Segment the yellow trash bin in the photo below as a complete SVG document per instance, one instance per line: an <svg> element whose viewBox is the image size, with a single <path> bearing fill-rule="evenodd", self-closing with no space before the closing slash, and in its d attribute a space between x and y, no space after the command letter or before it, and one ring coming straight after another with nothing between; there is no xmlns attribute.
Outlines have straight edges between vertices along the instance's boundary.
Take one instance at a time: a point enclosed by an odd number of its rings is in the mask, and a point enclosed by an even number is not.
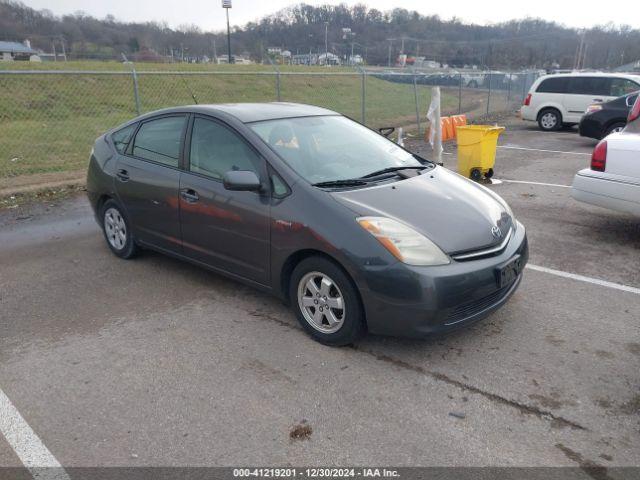
<svg viewBox="0 0 640 480"><path fill-rule="evenodd" d="M483 177L490 178L493 174L493 169L495 162L495 157L498 137L500 133L504 131L504 127L485 125L466 125L457 127L458 165L458 172L465 177L470 178L476 181L480 181Z"/></svg>

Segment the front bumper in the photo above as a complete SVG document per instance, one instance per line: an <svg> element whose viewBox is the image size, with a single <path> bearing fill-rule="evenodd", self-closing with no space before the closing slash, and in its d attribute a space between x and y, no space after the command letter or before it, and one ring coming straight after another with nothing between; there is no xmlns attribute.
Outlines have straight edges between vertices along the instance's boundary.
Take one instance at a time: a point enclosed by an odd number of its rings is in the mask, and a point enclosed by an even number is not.
<svg viewBox="0 0 640 480"><path fill-rule="evenodd" d="M603 132L602 125L588 114L583 116L579 124L578 128L580 136L591 138L599 140L603 137Z"/></svg>
<svg viewBox="0 0 640 480"><path fill-rule="evenodd" d="M496 268L516 255L520 255L524 266L528 259L528 245L524 226L519 224L506 249L496 256L468 261L452 261L450 265L434 267L416 267L399 263L384 267L368 267L364 274L365 285L360 287L369 331L375 334L414 337L422 337L432 334L455 330L480 320L506 303L520 284L522 273L509 285L499 289L496 279Z"/></svg>

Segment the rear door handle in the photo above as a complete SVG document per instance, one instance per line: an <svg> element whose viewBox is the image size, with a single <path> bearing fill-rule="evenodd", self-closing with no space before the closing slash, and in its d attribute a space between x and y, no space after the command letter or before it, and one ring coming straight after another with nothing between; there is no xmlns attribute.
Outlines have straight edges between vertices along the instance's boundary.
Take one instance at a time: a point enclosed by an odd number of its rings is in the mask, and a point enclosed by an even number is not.
<svg viewBox="0 0 640 480"><path fill-rule="evenodd" d="M199 200L199 196L197 192L195 190L191 189L185 189L181 191L181 196L183 199L189 203L194 203L198 201Z"/></svg>
<svg viewBox="0 0 640 480"><path fill-rule="evenodd" d="M596 102L603 102L603 99L601 98L594 98L593 101Z"/></svg>
<svg viewBox="0 0 640 480"><path fill-rule="evenodd" d="M116 175L120 180L124 182L128 181L130 177L129 176L128 171L124 169L121 169L117 171Z"/></svg>

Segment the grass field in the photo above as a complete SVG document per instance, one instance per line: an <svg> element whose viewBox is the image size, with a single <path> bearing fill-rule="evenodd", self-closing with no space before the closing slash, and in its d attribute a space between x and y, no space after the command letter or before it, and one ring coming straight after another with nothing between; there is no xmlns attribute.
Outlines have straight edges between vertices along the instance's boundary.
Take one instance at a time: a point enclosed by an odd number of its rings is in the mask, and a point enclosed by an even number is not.
<svg viewBox="0 0 640 480"><path fill-rule="evenodd" d="M104 74L83 73L71 74L0 74L0 178L47 172L63 172L84 168L94 139L105 131L136 115L132 76L128 72L130 67L117 62L83 62L33 63L24 62L0 63L0 70L43 70L104 71ZM172 106L197 103L246 102L276 101L276 77L271 66L253 65L137 64L141 113ZM361 120L362 100L362 78L354 70L299 67L281 67L280 84L280 100L319 105ZM365 82L365 123L372 127L409 125L417 123L413 85L394 83L368 76ZM456 112L458 108L457 90L442 89L442 111ZM425 116L430 97L430 87L419 86L418 93L421 116ZM464 97L463 111L477 108L478 95ZM317 75L317 73L348 73L344 75ZM124 73L107 75L107 71Z"/></svg>

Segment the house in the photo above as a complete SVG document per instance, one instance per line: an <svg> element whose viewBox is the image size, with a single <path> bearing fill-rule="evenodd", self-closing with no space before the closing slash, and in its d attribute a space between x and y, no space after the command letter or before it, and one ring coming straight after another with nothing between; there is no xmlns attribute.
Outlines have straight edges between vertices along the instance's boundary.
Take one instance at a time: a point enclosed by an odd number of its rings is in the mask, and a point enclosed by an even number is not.
<svg viewBox="0 0 640 480"><path fill-rule="evenodd" d="M32 49L29 40L25 40L23 43L7 41L0 41L0 61L8 61L19 60L28 61L32 59L32 57L39 58L36 50Z"/></svg>

